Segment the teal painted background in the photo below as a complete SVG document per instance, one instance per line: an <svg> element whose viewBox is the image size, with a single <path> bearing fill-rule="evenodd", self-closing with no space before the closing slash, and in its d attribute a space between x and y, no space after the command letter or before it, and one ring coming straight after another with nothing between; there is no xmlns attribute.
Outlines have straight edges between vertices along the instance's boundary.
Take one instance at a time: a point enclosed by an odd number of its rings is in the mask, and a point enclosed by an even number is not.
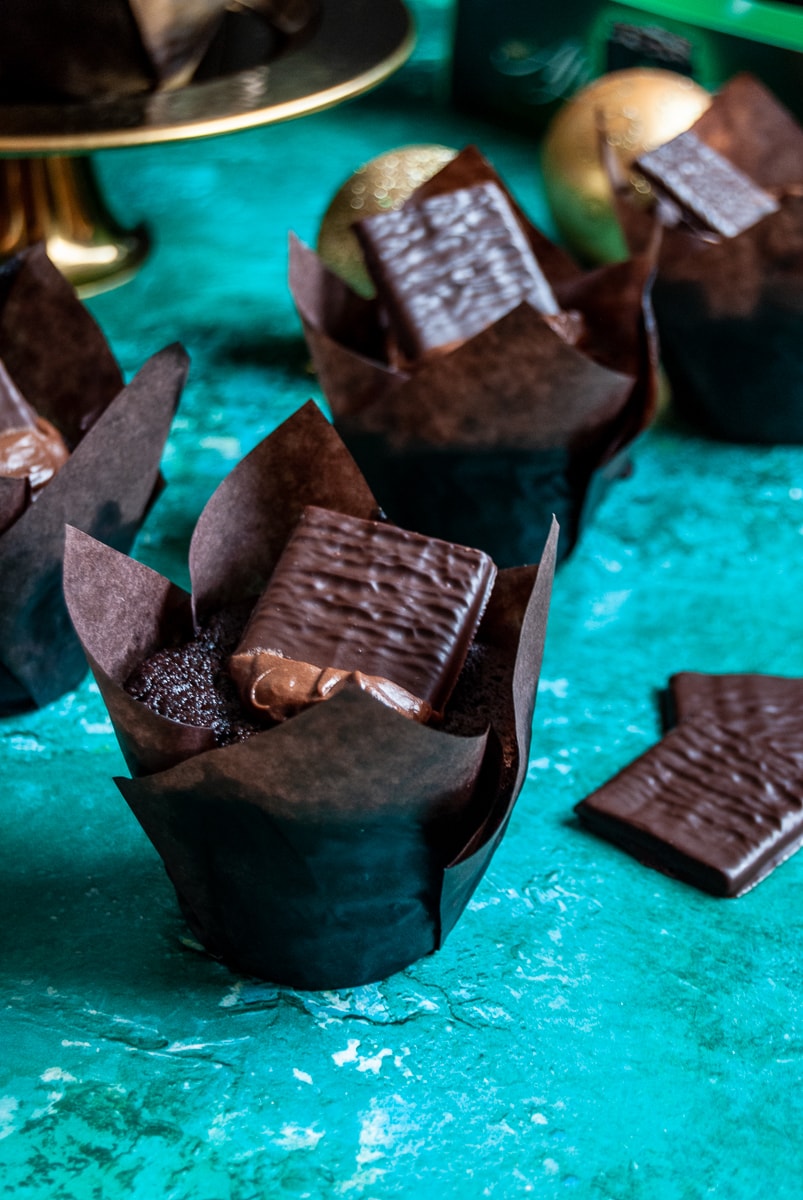
<svg viewBox="0 0 803 1200"><path fill-rule="evenodd" d="M542 1200L795 1200L800 1196L803 1056L802 853L739 901L718 902L654 873L578 829L573 804L659 736L654 693L675 669L746 670L803 674L803 449L743 449L710 443L663 422L637 448L635 474L613 490L556 583L528 777L509 832L468 910L441 953L380 984L338 993L303 994L234 976L193 948L160 864L110 780L125 769L100 698L90 682L40 713L0 721L0 971L0 1194L20 1200L262 1200L266 1197L429 1198L534 1196ZM285 282L287 228L312 241L331 194L360 162L409 141L476 142L487 151L535 219L546 223L531 140L461 117L435 102L448 32L448 7L419 1L423 37L413 62L373 96L303 121L211 141L102 154L98 167L120 215L148 218L157 245L134 282L91 303L128 375L161 345L180 338L192 353L192 373L163 463L169 485L135 546L135 555L184 584L188 536L206 498L237 460L316 389Z"/></svg>

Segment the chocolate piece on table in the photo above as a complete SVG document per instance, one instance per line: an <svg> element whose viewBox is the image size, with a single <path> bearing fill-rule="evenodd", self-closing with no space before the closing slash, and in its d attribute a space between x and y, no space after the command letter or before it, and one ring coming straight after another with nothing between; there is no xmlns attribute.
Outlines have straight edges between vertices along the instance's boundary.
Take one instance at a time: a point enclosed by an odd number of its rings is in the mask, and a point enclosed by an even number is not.
<svg viewBox="0 0 803 1200"><path fill-rule="evenodd" d="M381 301L385 302L403 353L413 360L433 350L462 343L526 300L541 313L557 318L561 310L515 214L501 188L492 181L406 203L402 209L365 218L354 226Z"/></svg>
<svg viewBox="0 0 803 1200"><path fill-rule="evenodd" d="M780 209L777 200L691 131L686 131L663 145L639 158L635 164L659 194L663 193L679 206L685 217L692 223L725 237L732 238Z"/></svg>
<svg viewBox="0 0 803 1200"><path fill-rule="evenodd" d="M0 476L29 479L31 493L34 494L49 481L69 457L69 452L60 432L49 422L40 418L23 397L0 361Z"/></svg>
<svg viewBox="0 0 803 1200"><path fill-rule="evenodd" d="M367 521L313 506L307 506L253 612L229 667L245 703L277 721L334 694L348 679L406 716L422 721L441 714L459 674L492 589L497 570L485 553L414 533L381 522Z"/></svg>
<svg viewBox="0 0 803 1200"><path fill-rule="evenodd" d="M730 674L712 675L694 672L681 672L670 678L671 715L677 722L706 718L719 725L725 725L747 737L763 739L782 752L803 761L803 679L759 674Z"/></svg>
<svg viewBox="0 0 803 1200"><path fill-rule="evenodd" d="M578 816L595 832L617 844L643 862L713 894L726 897L738 896L752 887L797 849L803 840L803 764L760 739L747 741L740 730L712 724L709 717L685 721L575 808Z"/></svg>

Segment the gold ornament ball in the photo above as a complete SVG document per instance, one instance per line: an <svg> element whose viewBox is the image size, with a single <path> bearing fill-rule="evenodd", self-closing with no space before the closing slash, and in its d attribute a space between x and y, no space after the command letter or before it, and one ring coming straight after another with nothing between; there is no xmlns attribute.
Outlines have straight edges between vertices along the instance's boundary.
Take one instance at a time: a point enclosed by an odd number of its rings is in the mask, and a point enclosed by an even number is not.
<svg viewBox="0 0 803 1200"><path fill-rule="evenodd" d="M324 216L319 232L317 247L319 255L332 270L346 280L353 289L366 296L373 295L374 289L365 267L361 250L351 227L359 218L399 208L414 191L456 156L456 150L437 144L422 144L400 147L376 157L359 168L338 190Z"/></svg>
<svg viewBox="0 0 803 1200"><path fill-rule="evenodd" d="M687 130L710 105L711 95L688 77L657 68L632 68L607 74L580 91L556 115L547 130L541 152L545 191L558 229L569 247L585 258L598 262L614 261L626 257L626 250L613 210L608 180L601 162L598 141L598 121L601 117L610 144L626 172L630 172L635 159ZM648 185L635 171L632 175L634 190L643 192Z"/></svg>

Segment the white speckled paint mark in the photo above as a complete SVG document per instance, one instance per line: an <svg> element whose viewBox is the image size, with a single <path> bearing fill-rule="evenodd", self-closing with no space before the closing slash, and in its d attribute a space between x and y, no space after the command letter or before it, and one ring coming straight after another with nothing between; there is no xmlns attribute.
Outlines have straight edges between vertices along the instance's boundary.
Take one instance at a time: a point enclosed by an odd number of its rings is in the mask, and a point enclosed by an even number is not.
<svg viewBox="0 0 803 1200"><path fill-rule="evenodd" d="M235 983L219 1003L220 1007L228 1008L236 1005L240 998L243 987L243 982L242 980Z"/></svg>
<svg viewBox="0 0 803 1200"><path fill-rule="evenodd" d="M567 697L568 692L569 682L567 678L562 678L554 680L547 680L543 678L539 680L538 688L538 692L548 693L562 699Z"/></svg>
<svg viewBox="0 0 803 1200"><path fill-rule="evenodd" d="M324 1135L324 1131L319 1131L312 1127L305 1127L295 1124L285 1124L281 1129L279 1135L273 1140L280 1146L289 1150L310 1149L315 1147Z"/></svg>
<svg viewBox="0 0 803 1200"><path fill-rule="evenodd" d="M401 1073L406 1078L413 1078L413 1071L408 1067L404 1061L410 1054L409 1048L405 1046L400 1053L394 1057L394 1065Z"/></svg>
<svg viewBox="0 0 803 1200"><path fill-rule="evenodd" d="M230 460L238 460L241 456L241 447L240 442L237 438L222 436L207 436L200 439L200 445L203 449L216 451L224 458Z"/></svg>
<svg viewBox="0 0 803 1200"><path fill-rule="evenodd" d="M111 722L108 720L104 722L90 722L83 718L80 723L86 733L90 735L101 734L110 734L114 731Z"/></svg>
<svg viewBox="0 0 803 1200"><path fill-rule="evenodd" d="M206 1042L185 1043L181 1042L174 1042L165 1047L165 1052L170 1053L195 1052L202 1051L211 1048L216 1048L239 1044L251 1040L247 1037L229 1038Z"/></svg>
<svg viewBox="0 0 803 1200"><path fill-rule="evenodd" d="M332 1058L337 1066L342 1066L348 1063L356 1062L358 1071L364 1073L369 1072L375 1074L379 1073L383 1059L393 1055L392 1049L384 1048L369 1056L362 1056L358 1054L358 1049L361 1043L358 1039L349 1039L347 1049L333 1053Z"/></svg>
<svg viewBox="0 0 803 1200"><path fill-rule="evenodd" d="M40 1077L43 1082L76 1082L76 1077L69 1073L58 1067L53 1067L46 1070Z"/></svg>
<svg viewBox="0 0 803 1200"><path fill-rule="evenodd" d="M311 1075L297 1068L293 1068L293 1076L300 1081L311 1085L313 1082Z"/></svg>
<svg viewBox="0 0 803 1200"><path fill-rule="evenodd" d="M560 1169L558 1164L553 1158L546 1158L543 1163L544 1169L548 1175L554 1175L558 1173Z"/></svg>
<svg viewBox="0 0 803 1200"><path fill-rule="evenodd" d="M358 1057L357 1051L360 1044L360 1039L349 1039L348 1044L346 1049L332 1054L332 1058L337 1066L343 1066L345 1063L357 1061Z"/></svg>
<svg viewBox="0 0 803 1200"><path fill-rule="evenodd" d="M593 616L584 622L585 628L590 629L601 628L617 618L619 611L630 597L632 591L628 590L610 591L598 598L592 605L592 612Z"/></svg>
<svg viewBox="0 0 803 1200"><path fill-rule="evenodd" d="M371 1057L360 1058L358 1066L358 1071L365 1073L370 1072L378 1075L381 1069L382 1060L387 1057L392 1056L393 1050L384 1047Z"/></svg>
<svg viewBox="0 0 803 1200"><path fill-rule="evenodd" d="M15 1131L14 1116L19 1106L18 1100L11 1096L0 1097L0 1139L5 1138Z"/></svg>
<svg viewBox="0 0 803 1200"><path fill-rule="evenodd" d="M531 1119L531 1123L544 1126L548 1124L548 1120L546 1116L539 1112L537 1112L532 1115Z"/></svg>
<svg viewBox="0 0 803 1200"><path fill-rule="evenodd" d="M61 1042L62 1047L74 1047L91 1048L92 1043L87 1041L79 1041L67 1039L62 1039Z"/></svg>
<svg viewBox="0 0 803 1200"><path fill-rule="evenodd" d="M480 911L485 908L492 906L497 906L501 903L501 899L497 896L493 896L486 899L474 899L470 900L467 906L469 911Z"/></svg>
<svg viewBox="0 0 803 1200"><path fill-rule="evenodd" d="M208 1140L216 1144L221 1144L236 1135L238 1127L235 1123L249 1115L245 1109L216 1114L207 1133ZM227 1127L234 1126L231 1130Z"/></svg>
<svg viewBox="0 0 803 1200"><path fill-rule="evenodd" d="M384 1109L377 1109L362 1118L359 1141L361 1146L357 1156L358 1164L363 1165L373 1162L385 1156L385 1152L392 1148L394 1140L391 1125L390 1115Z"/></svg>
<svg viewBox="0 0 803 1200"><path fill-rule="evenodd" d="M11 750L24 753L34 753L43 751L44 747L35 736L23 734L11 734L3 739Z"/></svg>

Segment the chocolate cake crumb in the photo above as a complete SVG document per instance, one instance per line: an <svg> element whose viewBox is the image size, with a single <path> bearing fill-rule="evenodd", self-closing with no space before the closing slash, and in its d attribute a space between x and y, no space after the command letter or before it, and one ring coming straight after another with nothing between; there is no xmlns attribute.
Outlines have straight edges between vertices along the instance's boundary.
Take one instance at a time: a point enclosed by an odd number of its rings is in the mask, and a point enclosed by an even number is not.
<svg viewBox="0 0 803 1200"><path fill-rule="evenodd" d="M256 724L246 716L235 686L226 669L226 664L238 641L251 609L250 601L216 614L191 640L177 647L160 650L146 659L133 671L124 684L126 691L158 714L183 723L212 729L219 747L242 741L265 728L265 724Z"/></svg>
<svg viewBox="0 0 803 1200"><path fill-rule="evenodd" d="M133 670L123 685L128 693L158 714L182 723L212 729L218 746L241 742L277 723L268 719L256 724L243 704L227 668L228 661L238 644L253 607L249 601L216 614L190 641L154 652ZM473 642L440 726L445 731L458 736L477 736L491 724L492 714L507 710L507 698L510 694L512 669L500 651L481 642ZM507 768L515 766L510 750L515 743L515 732L511 716L510 728L498 729Z"/></svg>

